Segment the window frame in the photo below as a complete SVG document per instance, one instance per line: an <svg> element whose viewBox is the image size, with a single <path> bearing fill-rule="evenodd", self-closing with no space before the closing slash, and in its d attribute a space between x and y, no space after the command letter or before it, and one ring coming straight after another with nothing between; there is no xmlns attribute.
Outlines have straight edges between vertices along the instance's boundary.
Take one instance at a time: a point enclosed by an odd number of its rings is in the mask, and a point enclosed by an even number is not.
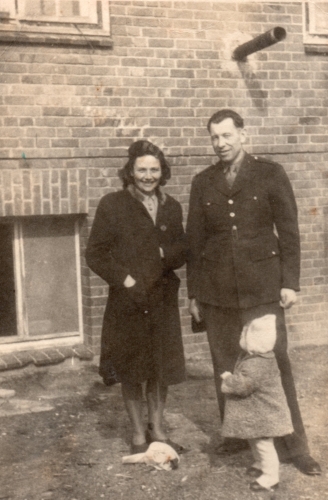
<svg viewBox="0 0 328 500"><path fill-rule="evenodd" d="M29 17L24 14L25 4L26 0L5 0L6 4L5 9L0 17L0 42L23 43L61 45L67 45L111 47L113 43L110 37L110 12L108 0L80 0L83 2L88 2L88 7L92 6L89 17L76 16L69 18L54 16ZM52 0L57 4L60 0Z"/></svg>
<svg viewBox="0 0 328 500"><path fill-rule="evenodd" d="M13 248L14 270L14 275L16 294L15 298L17 329L17 335L4 336L0 337L1 351L4 346L8 345L12 346L16 344L32 344L37 345L42 341L52 341L56 340L56 344L65 344L73 338L75 342L83 339L83 315L82 292L81 262L80 235L80 227L81 221L80 217L76 217L74 221L74 244L76 272L76 292L78 316L78 330L71 332L51 333L45 334L29 335L28 324L27 309L25 299L25 285L24 281L26 264L24 258L23 218L7 221L13 225L13 237L12 242Z"/></svg>
<svg viewBox="0 0 328 500"><path fill-rule="evenodd" d="M317 29L316 24L316 8L318 8L318 4L323 3L322 0L312 0L303 2L303 40L305 52L312 53L328 53L328 11L327 14L327 31L324 33L322 29Z"/></svg>

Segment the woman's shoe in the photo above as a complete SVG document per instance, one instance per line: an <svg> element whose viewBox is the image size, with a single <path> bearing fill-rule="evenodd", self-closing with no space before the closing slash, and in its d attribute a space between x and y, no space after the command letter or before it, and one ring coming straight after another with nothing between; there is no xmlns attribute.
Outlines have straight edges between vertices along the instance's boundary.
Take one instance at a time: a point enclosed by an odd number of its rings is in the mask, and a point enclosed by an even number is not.
<svg viewBox="0 0 328 500"><path fill-rule="evenodd" d="M164 440L162 439L160 439L152 438L151 434L149 430L146 430L146 442L149 444L153 442L162 442L167 444L173 448L178 454L181 454L185 452L185 448L181 445L172 441L168 438Z"/></svg>
<svg viewBox="0 0 328 500"><path fill-rule="evenodd" d="M251 466L246 470L246 474L251 477L256 478L258 478L261 474L262 476L262 471L259 469L255 467Z"/></svg>
<svg viewBox="0 0 328 500"><path fill-rule="evenodd" d="M276 490L279 486L279 483L277 483L268 488L261 486L257 481L253 481L255 482L250 483L250 489L255 492L268 491L272 491Z"/></svg>
<svg viewBox="0 0 328 500"><path fill-rule="evenodd" d="M131 443L131 454L135 454L142 453L146 452L149 446L149 445L146 441L145 443L139 444L135 444Z"/></svg>

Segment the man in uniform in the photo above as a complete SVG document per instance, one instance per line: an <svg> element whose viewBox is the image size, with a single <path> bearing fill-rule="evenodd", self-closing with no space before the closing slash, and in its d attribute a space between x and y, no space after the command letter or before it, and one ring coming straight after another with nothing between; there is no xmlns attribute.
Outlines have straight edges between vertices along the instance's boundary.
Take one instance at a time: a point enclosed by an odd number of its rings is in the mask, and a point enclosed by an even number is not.
<svg viewBox="0 0 328 500"><path fill-rule="evenodd" d="M317 475L321 473L320 465L311 457L299 408L287 348L287 334L283 310L292 307L296 300L296 293L299 289L300 259L300 246L296 202L290 182L282 166L268 160L249 155L243 148L246 138L242 116L230 109L224 109L215 113L207 123L213 147L219 161L195 176L192 183L187 228L190 250L187 266L189 309L196 323L204 320L213 363L215 382L221 417L224 412L224 397L221 391L220 373L232 371L239 352L239 339L244 324L251 319L270 313L276 315L277 337L275 352L294 428L293 433L275 441L280 460L292 462L304 474ZM225 440L220 452L234 452L242 448L242 443L234 440Z"/></svg>

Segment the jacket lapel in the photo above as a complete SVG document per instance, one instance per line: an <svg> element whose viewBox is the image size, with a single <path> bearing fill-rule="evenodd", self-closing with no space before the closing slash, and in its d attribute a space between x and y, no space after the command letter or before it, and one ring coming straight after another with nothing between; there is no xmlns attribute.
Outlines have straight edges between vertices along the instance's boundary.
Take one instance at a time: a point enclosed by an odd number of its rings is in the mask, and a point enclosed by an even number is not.
<svg viewBox="0 0 328 500"><path fill-rule="evenodd" d="M215 165L214 165L209 177L211 185L216 189L226 196L230 197L231 193L231 189L230 189L223 172L223 165L219 162Z"/></svg>
<svg viewBox="0 0 328 500"><path fill-rule="evenodd" d="M229 190L230 196L234 196L236 194L244 187L246 183L251 183L254 175L254 171L251 160L251 156L246 153L240 169L232 186Z"/></svg>
<svg viewBox="0 0 328 500"><path fill-rule="evenodd" d="M156 221L156 226L164 226L167 219L166 214L166 203L167 195L163 191L159 189L158 194L158 207Z"/></svg>

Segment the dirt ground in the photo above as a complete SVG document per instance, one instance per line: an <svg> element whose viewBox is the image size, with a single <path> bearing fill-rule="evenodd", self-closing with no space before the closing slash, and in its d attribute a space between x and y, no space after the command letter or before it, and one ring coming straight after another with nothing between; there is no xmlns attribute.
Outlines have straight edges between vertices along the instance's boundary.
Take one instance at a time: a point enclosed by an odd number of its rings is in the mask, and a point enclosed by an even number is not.
<svg viewBox="0 0 328 500"><path fill-rule="evenodd" d="M279 500L328 499L327 461L328 457L328 420L327 413L328 391L328 346L298 348L292 351L291 356L300 404L313 456L322 464L323 474L319 477L304 476L291 465L281 465L280 487L273 495L269 493L261 494L251 492L248 486L249 480L245 474L246 467L251 463L250 451L246 451L230 457L220 457L214 452L220 442L218 412L211 368L205 363L188 363L188 380L183 384L170 388L166 414L166 425L171 438L184 445L189 451L182 456L178 469L173 471L158 471L144 464L126 465L121 464L122 456L129 454L130 427L122 402L119 385L106 387L98 375L96 364L68 363L45 369L30 368L0 375L0 388L13 389L17 394L11 399L0 399L0 500L93 500L97 499L118 500L220 500L275 499Z"/></svg>

